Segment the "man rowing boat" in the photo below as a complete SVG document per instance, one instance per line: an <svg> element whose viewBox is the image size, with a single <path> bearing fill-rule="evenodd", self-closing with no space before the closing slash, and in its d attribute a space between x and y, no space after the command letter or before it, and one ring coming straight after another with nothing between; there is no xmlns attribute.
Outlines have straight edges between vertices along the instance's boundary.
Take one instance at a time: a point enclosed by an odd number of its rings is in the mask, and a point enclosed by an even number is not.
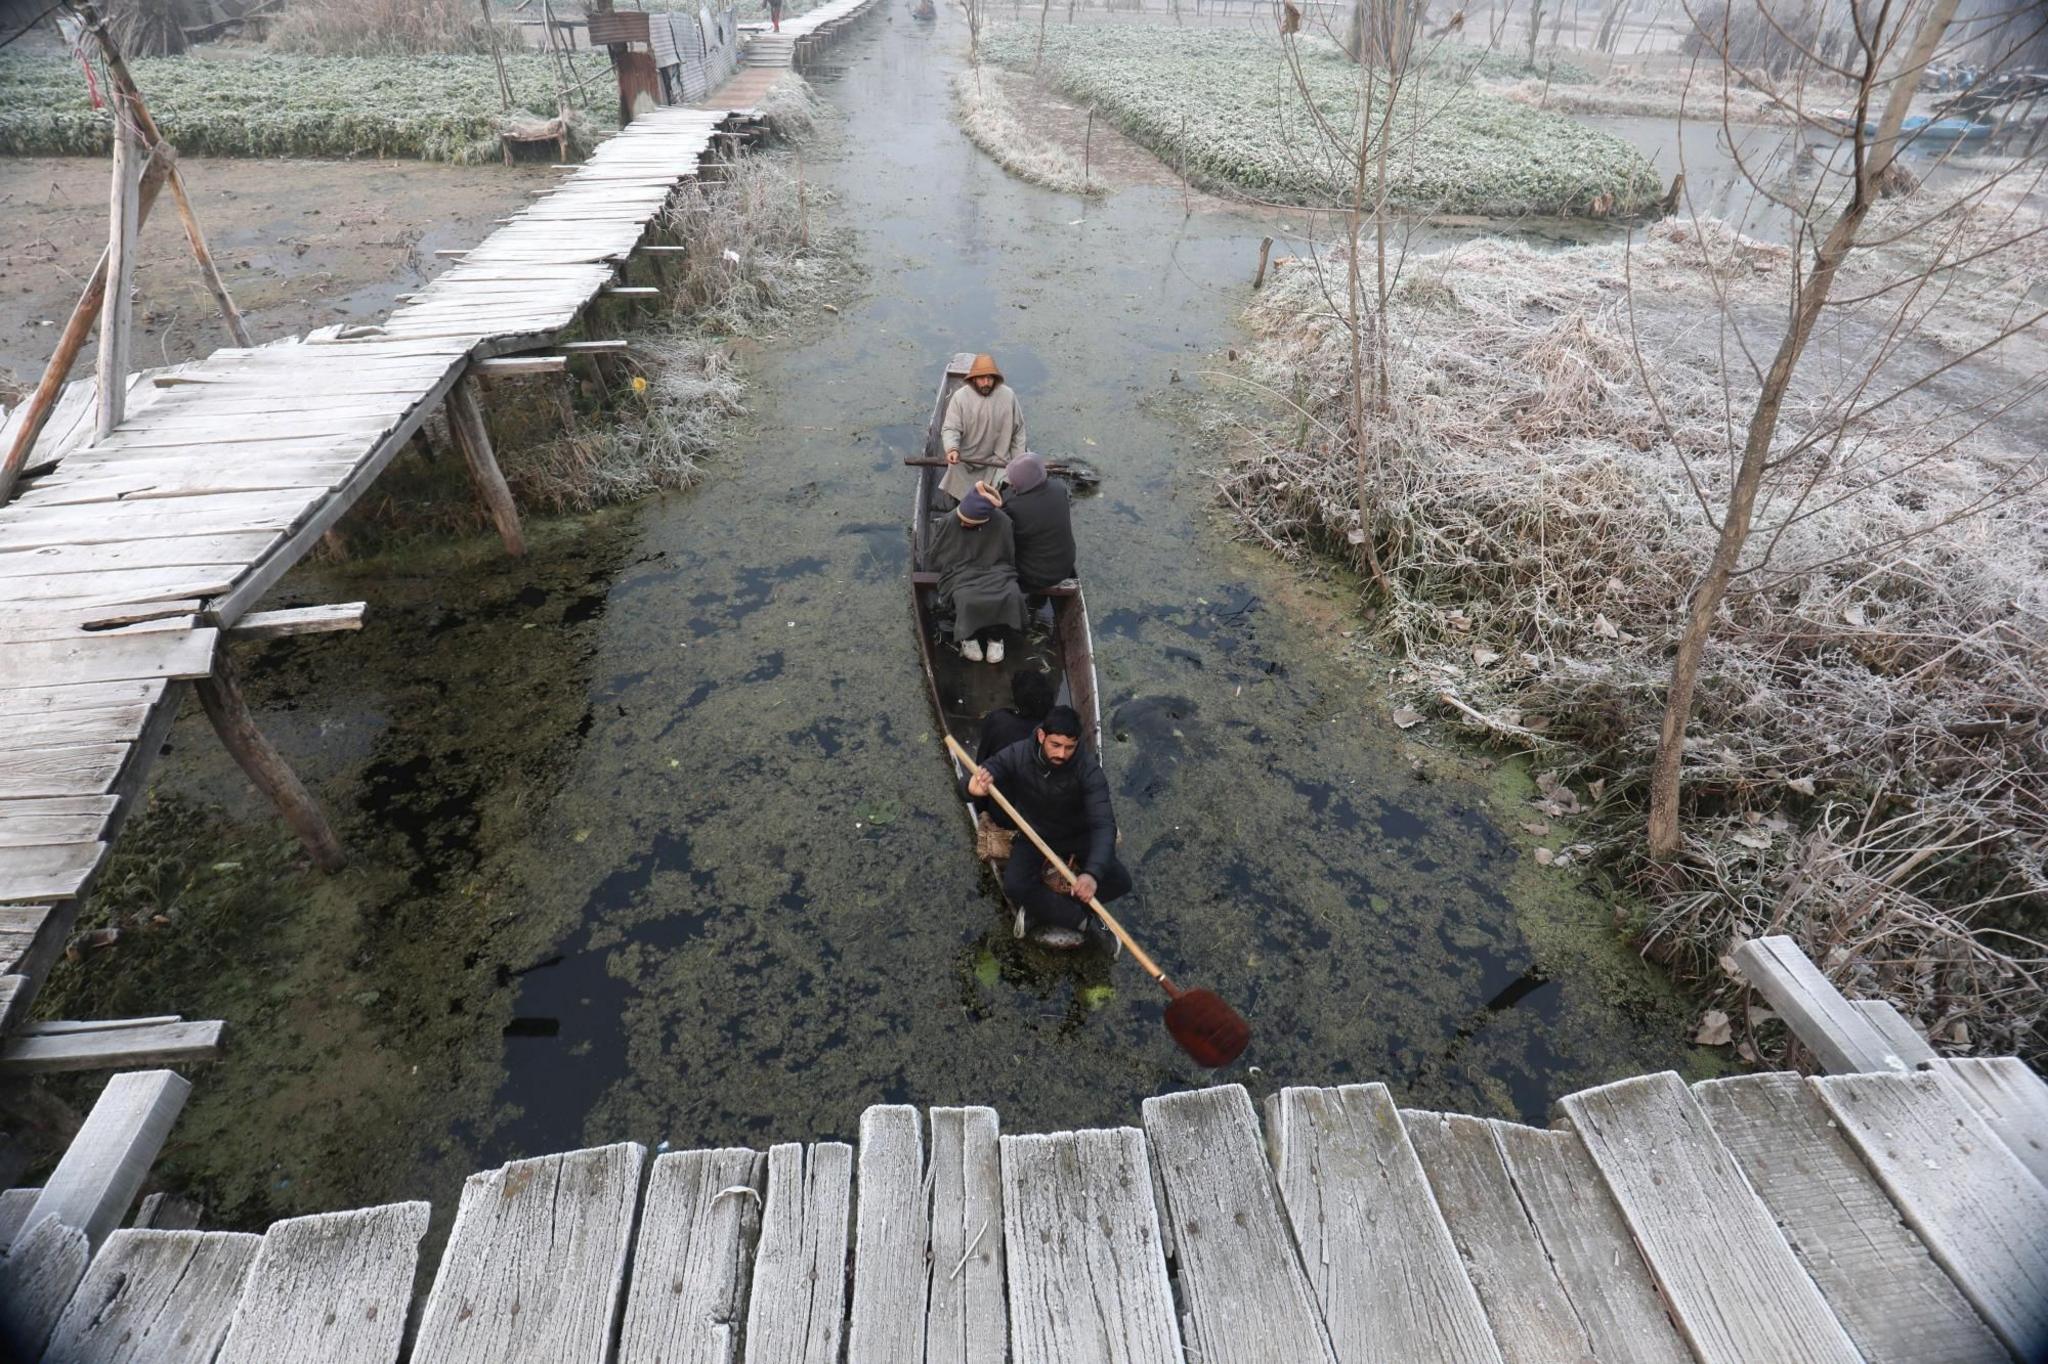
<svg viewBox="0 0 2048 1364"><path fill-rule="evenodd" d="M1025 451L1026 429L1014 389L1006 385L992 355L978 354L964 383L951 395L942 420L942 441L948 466L938 486L957 501L965 498L977 479L976 468L1001 467Z"/></svg>
<svg viewBox="0 0 2048 1364"><path fill-rule="evenodd" d="M1002 875L1003 889L1018 907L1017 936L1033 929L1044 940L1067 939L1060 945L1077 946L1087 933L1109 936L1085 903L1092 896L1108 903L1133 889L1132 877L1115 855L1116 827L1107 780L1094 756L1082 748L1082 719L1069 705L1054 705L1031 736L995 753L968 778L965 790L976 806L1006 827L1014 827L988 797L992 787L1000 790L1056 853L1079 866L1080 876L1065 895L1045 884L1046 861L1029 839L1016 838Z"/></svg>

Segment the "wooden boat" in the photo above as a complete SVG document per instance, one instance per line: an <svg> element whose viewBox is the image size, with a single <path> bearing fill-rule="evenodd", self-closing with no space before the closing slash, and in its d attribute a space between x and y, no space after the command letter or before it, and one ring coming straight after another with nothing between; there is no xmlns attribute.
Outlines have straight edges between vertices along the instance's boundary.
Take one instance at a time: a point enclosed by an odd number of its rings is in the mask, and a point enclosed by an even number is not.
<svg viewBox="0 0 2048 1364"><path fill-rule="evenodd" d="M912 565L910 584L917 639L931 701L942 730L973 752L983 717L992 709L1010 704L1011 676L1022 668L1035 668L1057 677L1057 700L1080 713L1086 738L1097 758L1102 755L1100 709L1087 608L1080 584L1072 580L1044 591L1055 612L1050 632L1033 623L1024 641L1007 650L1003 664L968 662L950 640L940 638L935 608L938 574L927 570L927 554L934 517L950 512L950 499L939 491L940 468L919 467L911 521ZM942 427L945 407L975 358L965 353L954 355L945 368L927 430L924 456L943 460ZM1078 942L1056 941L1071 936L1055 932L1039 938L1048 945L1076 946ZM964 806L971 836L976 830L976 816L971 806ZM948 759L961 782L970 774L955 760ZM933 498L947 504L935 512Z"/></svg>

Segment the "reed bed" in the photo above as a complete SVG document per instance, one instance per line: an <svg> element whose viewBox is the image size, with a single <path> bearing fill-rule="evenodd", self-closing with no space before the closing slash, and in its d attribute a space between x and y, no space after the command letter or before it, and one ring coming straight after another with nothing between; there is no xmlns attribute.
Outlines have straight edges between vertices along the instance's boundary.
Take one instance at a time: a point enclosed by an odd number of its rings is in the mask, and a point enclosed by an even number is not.
<svg viewBox="0 0 2048 1364"><path fill-rule="evenodd" d="M1084 166L1065 149L1026 128L1002 84L1001 74L983 65L957 73L953 79L954 113L967 137L1014 176L1064 193L1100 194L1105 186L1090 182Z"/></svg>
<svg viewBox="0 0 2048 1364"><path fill-rule="evenodd" d="M1359 457L1348 442L1342 252L1287 262L1247 311L1256 339L1241 376L1279 401L1218 484L1248 533L1288 558L1321 552L1385 579L1370 614L1377 639L1402 661L1392 675L1396 703L1536 754L1543 790L1531 825L1591 810L1587 842L1546 849L1553 865L1599 859L1645 890L1649 917L1632 926L1646 946L1713 991L1737 997L1726 953L1740 937L1788 931L1851 992L1890 998L1946 1049L2040 1052L2048 987L2048 704L2048 496L1998 497L2042 475L2040 399L1971 436L1961 429L2005 400L1994 379L1967 399L1903 400L1857 424L1850 440L1794 470L1814 485L1805 516L1781 526L1772 560L1739 579L1705 663L1685 762L1687 848L1669 865L1642 858L1641 811L1683 602L1717 534L1701 504L1721 505L1752 389L1745 364L1716 323L1720 304L1753 320L1781 315L1790 254L1709 224L1664 221L1635 242L1550 252L1490 239L1409 261L1389 310L1391 406ZM1861 353L1853 320L1812 358L1782 430L1827 422L1829 391ZM1956 238L2015 229L1989 195L1924 229ZM1985 317L2025 296L2030 278L1988 270L1976 285ZM1892 276L1914 248L1906 242L1854 270L1842 292ZM1752 1054L1783 1045L1779 1029L1736 1038ZM1946 314L1981 344L1986 326Z"/></svg>

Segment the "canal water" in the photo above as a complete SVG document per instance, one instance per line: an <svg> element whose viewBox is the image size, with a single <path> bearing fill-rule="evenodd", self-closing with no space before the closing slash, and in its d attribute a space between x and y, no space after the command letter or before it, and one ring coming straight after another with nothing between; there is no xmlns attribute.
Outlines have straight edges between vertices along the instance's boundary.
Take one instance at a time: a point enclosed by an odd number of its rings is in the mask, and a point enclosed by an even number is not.
<svg viewBox="0 0 2048 1364"><path fill-rule="evenodd" d="M199 1083L173 1162L234 1217L426 1194L446 1213L461 1175L518 1156L626 1139L678 1147L853 1136L869 1103L995 1104L1012 1132L1134 1122L1144 1096L1225 1078L1254 1088L1386 1080L1402 1103L1542 1121L1556 1096L1629 1073L1713 1064L1686 1043L1686 1011L1618 941L1610 907L1564 872L1536 867L1513 824L1518 778L1414 746L1392 727L1346 617L1348 599L1235 542L1215 513L1188 394L1211 385L1268 222L1184 210L1177 190L1133 189L1092 205L1014 181L972 147L948 118L952 41L893 6L834 49L839 76L819 85L841 128L804 166L857 237L857 295L839 314L751 353L752 414L699 488L599 517L537 526L532 559L508 564L491 543L310 575L305 596L371 600L371 627L359 640L290 642L251 666L264 720L338 814L357 868L266 902L242 949L277 972L240 1021L239 1053ZM946 356L992 350L1020 393L1035 448L1085 457L1105 476L1075 513L1105 707L1105 759L1137 892L1118 906L1131 929L1182 980L1214 987L1252 1020L1253 1047L1222 1077L1194 1069L1161 1028L1163 996L1127 961L1057 956L1012 941L991 883L975 864L922 687L905 584L909 470ZM189 717L162 788L224 800L252 843L279 838Z"/></svg>

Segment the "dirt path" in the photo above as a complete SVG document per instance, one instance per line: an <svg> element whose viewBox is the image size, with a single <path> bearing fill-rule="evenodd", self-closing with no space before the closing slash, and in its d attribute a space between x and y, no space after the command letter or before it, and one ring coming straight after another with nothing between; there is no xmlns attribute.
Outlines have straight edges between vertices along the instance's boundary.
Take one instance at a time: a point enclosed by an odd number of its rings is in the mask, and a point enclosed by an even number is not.
<svg viewBox="0 0 2048 1364"><path fill-rule="evenodd" d="M541 167L461 167L423 163L188 158L182 165L204 229L232 294L259 342L339 321L372 317L437 271L434 250L471 245L551 177ZM56 336L105 243L108 165L92 158L4 158L0 171L0 285L0 402L9 402L38 376ZM208 353L227 341L167 199L145 228L137 280L135 357L137 365L160 365Z"/></svg>

